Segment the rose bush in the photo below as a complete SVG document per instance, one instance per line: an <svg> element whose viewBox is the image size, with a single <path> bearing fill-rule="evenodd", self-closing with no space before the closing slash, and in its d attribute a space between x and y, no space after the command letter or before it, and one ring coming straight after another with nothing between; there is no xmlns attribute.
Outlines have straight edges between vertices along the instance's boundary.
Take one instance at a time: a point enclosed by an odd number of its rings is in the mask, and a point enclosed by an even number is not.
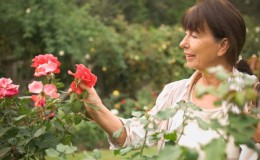
<svg viewBox="0 0 260 160"><path fill-rule="evenodd" d="M63 86L59 79L55 78L55 74L60 73L60 66L61 64L57 58L51 54L37 55L32 61L32 66L35 70L34 77L43 79L39 80L35 80L28 84L28 90L31 95L21 95L17 96L19 92L19 85L12 84L12 80L9 78L1 78L0 81L0 159L45 159L45 155L63 157L74 152L78 149L71 144L72 140L71 127L79 124L80 122L88 120L84 114L85 110L83 106L83 102L82 98L87 95L78 87L78 83L82 82L88 86L93 88L98 78L87 68L82 64L77 64L75 73L69 72L69 74L74 76L75 80L72 82L71 89L74 93L59 91ZM70 95L70 100L62 99L60 96L66 94Z"/></svg>

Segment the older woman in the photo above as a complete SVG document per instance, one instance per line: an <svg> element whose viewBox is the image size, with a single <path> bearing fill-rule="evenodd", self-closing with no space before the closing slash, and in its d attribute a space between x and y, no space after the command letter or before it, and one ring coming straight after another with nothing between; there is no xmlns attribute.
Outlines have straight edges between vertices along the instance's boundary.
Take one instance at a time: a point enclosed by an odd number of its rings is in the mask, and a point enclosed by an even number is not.
<svg viewBox="0 0 260 160"><path fill-rule="evenodd" d="M204 87L211 86L218 88L221 82L213 75L206 73L207 68L221 65L227 71L231 73L240 72L234 67L238 61L240 53L244 44L246 35L246 29L244 21L239 12L228 0L200 0L197 4L188 9L184 15L182 20L182 24L185 31L185 35L183 39L180 43L180 47L183 48L188 68L196 70L194 74L189 79L185 79L167 84L157 99L156 104L150 112L150 114L154 114L163 109L170 107L175 107L177 103L183 100L193 103L201 108L201 111L194 113L196 116L200 116L203 120L208 121L213 118L216 118L226 113L227 107L231 107L224 102L218 106L213 105L220 97L208 93L201 98L196 98L194 88L199 85ZM86 101L99 107L100 109L96 110L86 106L87 111L96 122L112 137L113 133L122 127L128 121L133 122L124 128L120 136L111 143L111 148L115 148L121 146L129 146L134 145L142 141L145 133L141 124L133 119L125 119L114 116L104 105L94 89L81 85L82 88L86 89L89 93ZM200 145L207 143L218 135L214 130L201 130L195 122L190 122L185 126L184 135L180 138L179 143L181 145L199 149ZM175 130L182 122L182 112L176 114L171 118L165 121L158 122L158 129L170 131ZM233 144L232 140L228 143L226 151L228 159L238 159L240 155L240 151L238 147ZM159 150L164 144L163 140L158 143Z"/></svg>

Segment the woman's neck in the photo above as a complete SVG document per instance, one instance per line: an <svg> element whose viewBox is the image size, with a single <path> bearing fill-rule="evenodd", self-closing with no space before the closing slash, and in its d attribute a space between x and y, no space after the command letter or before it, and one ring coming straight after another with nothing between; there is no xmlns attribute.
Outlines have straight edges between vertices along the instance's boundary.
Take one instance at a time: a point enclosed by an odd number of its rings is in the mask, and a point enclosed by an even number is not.
<svg viewBox="0 0 260 160"><path fill-rule="evenodd" d="M209 86L211 85L216 87L217 88L221 82L222 81L216 78L215 74L212 74L207 71L200 71L201 73L201 78L200 78L198 83L199 83L205 86ZM224 67L225 71L231 72L233 68L231 67Z"/></svg>

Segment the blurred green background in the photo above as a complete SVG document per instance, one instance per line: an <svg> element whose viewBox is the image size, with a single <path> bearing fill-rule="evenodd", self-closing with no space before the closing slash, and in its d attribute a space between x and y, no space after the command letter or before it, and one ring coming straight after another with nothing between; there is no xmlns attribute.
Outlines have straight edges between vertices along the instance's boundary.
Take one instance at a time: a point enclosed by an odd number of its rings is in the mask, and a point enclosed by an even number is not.
<svg viewBox="0 0 260 160"><path fill-rule="evenodd" d="M67 90L73 77L67 75L68 70L75 71L75 64L81 63L92 69L92 72L98 76L96 88L108 108L114 112L118 111L119 116L130 117L133 110L141 110L144 106L152 107L158 94L166 83L189 77L193 71L186 68L183 52L178 46L183 36L183 31L180 25L180 19L186 9L193 4L196 0L131 0L127 1L117 0L15 0L0 0L0 77L7 77L12 79L15 84L20 84L20 90L25 91L29 83L35 79L33 75L34 71L31 65L31 61L36 55L50 53L58 57L61 63L61 72L57 77L66 84L63 90ZM253 55L260 55L260 0L230 0L242 13L247 25L247 41L243 50L243 57L248 58ZM88 122L75 127L72 131L75 137L73 143L81 149L107 148L108 146L105 133L93 122Z"/></svg>

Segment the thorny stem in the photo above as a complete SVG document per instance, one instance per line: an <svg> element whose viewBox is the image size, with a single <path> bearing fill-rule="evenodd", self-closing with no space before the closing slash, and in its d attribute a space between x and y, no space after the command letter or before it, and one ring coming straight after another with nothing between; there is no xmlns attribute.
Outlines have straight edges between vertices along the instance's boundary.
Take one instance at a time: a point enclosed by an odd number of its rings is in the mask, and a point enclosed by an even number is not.
<svg viewBox="0 0 260 160"><path fill-rule="evenodd" d="M185 123L186 118L184 117L186 117L184 113L183 118L182 127L183 125L180 135L176 141L177 144L184 133Z"/></svg>
<svg viewBox="0 0 260 160"><path fill-rule="evenodd" d="M186 122L187 117L190 117L191 113L191 112L190 110L186 116L184 111L183 118L182 127L183 125L180 135L176 141L177 144L184 133L184 130ZM188 109L187 108L187 110L188 110Z"/></svg>
<svg viewBox="0 0 260 160"><path fill-rule="evenodd" d="M143 155L143 153L145 146L148 133L148 131L149 121L145 126L145 134L144 141L142 145L142 147L140 153L140 159ZM148 121L149 117L149 114L146 113L146 118Z"/></svg>

